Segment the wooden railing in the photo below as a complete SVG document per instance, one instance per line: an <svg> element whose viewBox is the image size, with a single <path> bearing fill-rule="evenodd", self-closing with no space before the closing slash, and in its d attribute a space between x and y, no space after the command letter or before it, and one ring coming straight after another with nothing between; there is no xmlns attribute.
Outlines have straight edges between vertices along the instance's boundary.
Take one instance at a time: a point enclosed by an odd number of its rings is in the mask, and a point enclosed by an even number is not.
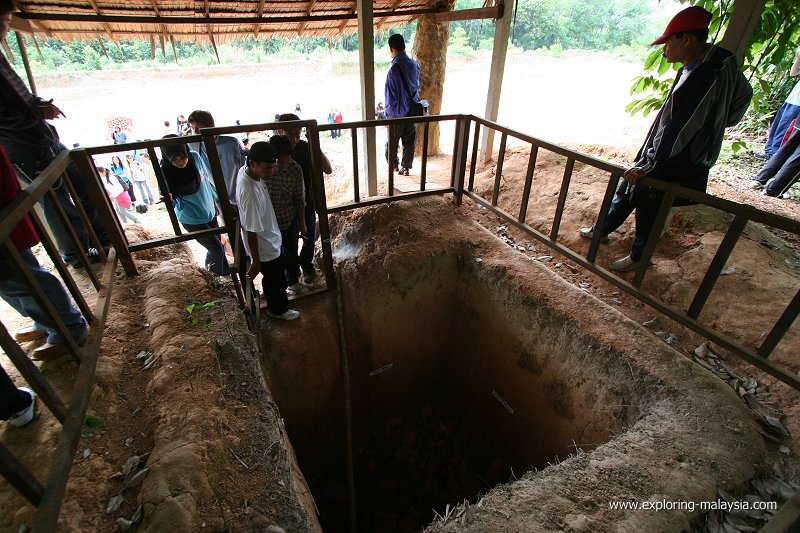
<svg viewBox="0 0 800 533"><path fill-rule="evenodd" d="M29 502L38 507L34 523L34 531L51 531L55 529L66 484L78 444L93 383L97 360L109 306L117 254L112 250L107 256L65 172L70 162L70 155L65 152L60 155L21 192L16 199L0 213L0 240L5 258L20 275L39 306L48 315L71 357L79 366L71 397L65 402L17 343L4 324L0 323L0 346L19 372L62 426L57 445L50 462L46 479L42 482L29 472L10 450L0 444L0 472ZM68 331L41 287L34 279L10 238L10 232L26 215L30 216L53 266L92 330L87 345L79 347ZM62 223L96 292L95 304L90 307L33 207L46 195L50 196ZM91 241L99 252L100 260L106 263L101 280L92 269L84 248L53 191L54 186L59 179L68 190ZM101 198L92 193L98 211L102 212Z"/></svg>

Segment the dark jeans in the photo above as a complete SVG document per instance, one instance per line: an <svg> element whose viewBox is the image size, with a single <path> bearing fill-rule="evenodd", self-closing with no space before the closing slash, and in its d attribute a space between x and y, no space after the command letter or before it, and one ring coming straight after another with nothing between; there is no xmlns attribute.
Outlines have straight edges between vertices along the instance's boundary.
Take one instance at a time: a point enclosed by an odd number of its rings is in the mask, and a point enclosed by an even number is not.
<svg viewBox="0 0 800 533"><path fill-rule="evenodd" d="M29 406L31 398L28 394L18 389L11 380L4 369L0 366L0 420L6 420Z"/></svg>
<svg viewBox="0 0 800 533"><path fill-rule="evenodd" d="M286 291L287 287L285 271L285 265L283 256L282 255L274 260L260 263L260 271L263 276L262 285L264 297L266 298L268 311L279 316L288 310L288 299Z"/></svg>
<svg viewBox="0 0 800 533"><path fill-rule="evenodd" d="M3 146L16 170L19 178L25 183L30 183L62 151L67 149L62 145L40 148L5 141ZM70 261L77 257L77 251L62 221L58 216L56 207L49 195L45 195L41 202L46 222L52 233L57 245L65 260ZM76 166L72 164L67 169L67 175L76 192L78 199L101 243L108 244L108 238ZM59 180L52 186L57 200L64 210L71 226L73 227L84 250L91 246L87 231L64 184Z"/></svg>
<svg viewBox="0 0 800 533"><path fill-rule="evenodd" d="M402 167L409 169L412 168L414 156L416 133L416 126L412 123L408 123L400 126L389 127L394 128L391 146L388 139L386 145L386 161L397 167L400 162L398 159L398 145L401 140L403 148L402 157Z"/></svg>
<svg viewBox="0 0 800 533"><path fill-rule="evenodd" d="M780 148L765 165L761 171L754 179L764 185L770 180L765 193L770 196L778 196L787 190L797 179L800 174L800 130L795 129L785 145Z"/></svg>
<svg viewBox="0 0 800 533"><path fill-rule="evenodd" d="M800 106L793 105L785 102L779 109L771 125L767 141L764 150L764 154L773 155L780 149L782 141L792 121L800 116Z"/></svg>
<svg viewBox="0 0 800 533"><path fill-rule="evenodd" d="M224 276L229 274L229 265L225 253L224 247L218 234L209 236L200 237L195 240L208 250L205 261L206 268L215 275L220 276ZM184 228L189 232L218 228L219 226L216 218L205 224L183 224Z"/></svg>
<svg viewBox="0 0 800 533"><path fill-rule="evenodd" d="M631 248L630 256L635 262L640 259L656 217L664 193L641 184L634 186L623 180L617 190L616 196L610 207L603 231L600 233L604 237L619 228L631 213L635 211L635 236Z"/></svg>
<svg viewBox="0 0 800 533"><path fill-rule="evenodd" d="M316 226L316 215L315 210L307 207L305 213L307 231L303 238L302 247L299 254L299 265L302 269L304 275L309 275L314 273L313 261L315 248Z"/></svg>
<svg viewBox="0 0 800 533"><path fill-rule="evenodd" d="M285 273L287 285L293 285L299 282L300 268L298 254L298 245L299 225L297 220L295 219L287 230L281 230L282 244L281 249L281 253L284 258L285 266Z"/></svg>

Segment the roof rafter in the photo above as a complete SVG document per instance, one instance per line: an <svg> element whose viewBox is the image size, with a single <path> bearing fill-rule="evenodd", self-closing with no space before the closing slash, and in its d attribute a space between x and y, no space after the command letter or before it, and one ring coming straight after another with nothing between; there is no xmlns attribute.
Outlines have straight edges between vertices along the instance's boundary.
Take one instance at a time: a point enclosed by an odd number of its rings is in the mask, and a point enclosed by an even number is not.
<svg viewBox="0 0 800 533"><path fill-rule="evenodd" d="M382 30L385 25L386 25L388 18L389 17L382 17L376 28L378 31ZM396 10L399 6L402 0L395 0L390 10L390 12L392 12Z"/></svg>
<svg viewBox="0 0 800 533"><path fill-rule="evenodd" d="M262 18L263 14L265 0L259 0L259 3L257 9L257 16L260 20ZM260 29L260 24L255 24L254 27L254 36L257 40L259 35Z"/></svg>
<svg viewBox="0 0 800 533"><path fill-rule="evenodd" d="M313 9L316 4L317 0L312 0L309 4L308 8L306 10L305 14L308 18L310 16ZM308 22L304 20L303 24L302 22L298 31L298 35L302 35L303 31L304 32Z"/></svg>
<svg viewBox="0 0 800 533"><path fill-rule="evenodd" d="M88 0L88 2L98 16L102 16L103 14L96 1L97 0ZM116 40L114 36L110 26L108 23L104 23L103 25L106 31L108 37L110 41L114 42Z"/></svg>
<svg viewBox="0 0 800 533"><path fill-rule="evenodd" d="M161 23L160 28L162 34L161 39L162 54L165 58L164 41L168 36L166 25L162 24ZM151 0L152 5L155 16L160 16L160 10L158 4L158 0Z"/></svg>

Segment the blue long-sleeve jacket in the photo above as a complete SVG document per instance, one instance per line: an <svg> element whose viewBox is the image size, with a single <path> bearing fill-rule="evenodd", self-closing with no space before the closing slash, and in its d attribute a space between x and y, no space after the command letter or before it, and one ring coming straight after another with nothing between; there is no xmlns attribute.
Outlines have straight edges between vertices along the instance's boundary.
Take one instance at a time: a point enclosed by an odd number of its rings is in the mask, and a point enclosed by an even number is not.
<svg viewBox="0 0 800 533"><path fill-rule="evenodd" d="M411 101L419 100L420 65L401 50L392 60L392 64L387 74L385 86L385 113L387 118L398 118L407 116L410 108ZM405 80L405 84L398 70L402 69Z"/></svg>

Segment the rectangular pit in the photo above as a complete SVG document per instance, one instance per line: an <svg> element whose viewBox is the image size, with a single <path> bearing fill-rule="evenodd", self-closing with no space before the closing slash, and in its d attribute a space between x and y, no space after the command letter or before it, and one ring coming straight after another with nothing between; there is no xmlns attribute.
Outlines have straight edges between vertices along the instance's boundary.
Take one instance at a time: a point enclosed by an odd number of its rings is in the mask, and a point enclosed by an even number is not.
<svg viewBox="0 0 800 533"><path fill-rule="evenodd" d="M501 271L472 255L468 248L451 244L428 250L423 245L380 265L369 262L384 256L374 250L342 245L357 261L346 259L338 263L342 277L343 317L346 336L352 417L355 494L359 531L419 531L447 506L476 498L497 484L512 481L532 468L541 469L579 449L591 449L618 433L637 410L629 382L617 378L630 370L617 358L608 358L608 348L579 332L574 321L533 300L505 281ZM320 511L324 531L349 531L345 389L339 346L335 295L304 305L302 319L295 324L270 324L263 363L272 392L286 421L287 430Z"/></svg>

